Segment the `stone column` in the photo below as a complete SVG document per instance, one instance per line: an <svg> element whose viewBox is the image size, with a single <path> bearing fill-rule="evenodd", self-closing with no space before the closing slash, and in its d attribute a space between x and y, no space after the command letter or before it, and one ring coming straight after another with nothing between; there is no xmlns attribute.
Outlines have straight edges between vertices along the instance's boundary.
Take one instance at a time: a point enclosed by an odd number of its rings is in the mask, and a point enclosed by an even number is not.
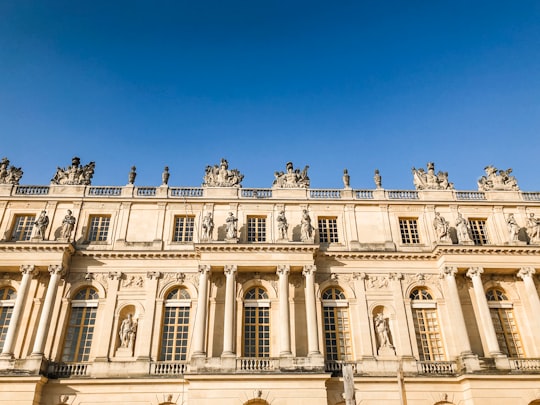
<svg viewBox="0 0 540 405"><path fill-rule="evenodd" d="M277 270L277 274L279 278L279 296L280 336L280 357L292 356L291 346L290 327L289 295L289 282L290 266L286 265L278 265Z"/></svg>
<svg viewBox="0 0 540 405"><path fill-rule="evenodd" d="M193 343L193 357L203 357L206 355L205 346L205 339L207 319L208 291L208 283L211 270L210 265L199 265L199 284L198 291L197 310L194 328Z"/></svg>
<svg viewBox="0 0 540 405"><path fill-rule="evenodd" d="M48 269L50 276L50 280L48 285L44 303L41 314L36 335L32 352L32 356L40 356L44 354L44 350L45 340L49 330L53 307L56 296L59 283L61 278L65 273L61 265L50 265Z"/></svg>
<svg viewBox="0 0 540 405"><path fill-rule="evenodd" d="M474 294L478 309L478 316L481 328L484 335L488 352L491 356L496 357L502 355L497 339L496 334L491 317L487 300L480 275L485 271L479 267L472 267L467 272L467 276L471 278L473 284Z"/></svg>
<svg viewBox="0 0 540 405"><path fill-rule="evenodd" d="M305 278L305 294L306 316L307 326L308 348L308 356L320 356L321 354L319 349L318 332L318 328L316 310L315 287L315 279L316 265L305 265L302 273Z"/></svg>
<svg viewBox="0 0 540 405"><path fill-rule="evenodd" d="M235 289L237 266L235 265L225 265L224 271L226 278L225 304L224 313L224 327L223 350L222 356L235 356L234 349L234 326L235 300Z"/></svg>
<svg viewBox="0 0 540 405"><path fill-rule="evenodd" d="M13 349L19 326L21 314L23 310L32 277L38 274L38 271L36 270L34 265L23 265L19 268L22 273L22 278L19 290L18 289L15 303L6 335L1 357L13 358Z"/></svg>
<svg viewBox="0 0 540 405"><path fill-rule="evenodd" d="M538 314L540 314L540 300L534 283L533 276L537 271L532 267L523 267L518 271L517 276L521 278L523 281L525 289L528 299L531 311L531 313L537 315L531 318L533 330L532 336L534 336L537 343L536 347L540 348L540 321L538 318Z"/></svg>

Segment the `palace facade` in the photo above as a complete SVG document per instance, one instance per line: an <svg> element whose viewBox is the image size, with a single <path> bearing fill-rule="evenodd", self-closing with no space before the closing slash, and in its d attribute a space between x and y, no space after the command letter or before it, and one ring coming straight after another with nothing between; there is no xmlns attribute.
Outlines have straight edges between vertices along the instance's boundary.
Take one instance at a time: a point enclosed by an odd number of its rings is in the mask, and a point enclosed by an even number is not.
<svg viewBox="0 0 540 405"><path fill-rule="evenodd" d="M203 187L169 187L167 168L160 187L137 187L133 168L126 187L91 186L94 164L82 166L76 157L70 167L59 169L49 186L18 185L23 172L2 160L0 172L0 404L67 405L127 404L148 405L336 405L340 404L451 405L540 405L540 308L538 272L540 259L540 192L521 192L511 172L488 166L475 191L456 191L445 172L434 173L434 165L413 171L414 190L386 190L377 171L374 190L352 190L345 171L342 189L311 189L306 166L301 172L288 162L285 172L276 172L273 187L264 189L241 188L242 173L229 169L227 160L206 168Z"/></svg>

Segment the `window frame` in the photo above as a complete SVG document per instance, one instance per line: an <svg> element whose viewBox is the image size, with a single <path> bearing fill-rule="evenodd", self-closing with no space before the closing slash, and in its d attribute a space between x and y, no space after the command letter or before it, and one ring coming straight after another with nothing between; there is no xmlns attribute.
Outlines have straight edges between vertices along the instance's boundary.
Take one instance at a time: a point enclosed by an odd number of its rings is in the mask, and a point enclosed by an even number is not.
<svg viewBox="0 0 540 405"><path fill-rule="evenodd" d="M111 214L90 214L88 217L87 226L86 237L85 239L87 243L107 243L109 239L110 231L111 230L112 218ZM97 229L93 232L93 225L92 227L93 219L100 219ZM108 219L106 227L103 224L104 219ZM99 234L105 233L105 238L100 238ZM95 234L95 237L92 236Z"/></svg>
<svg viewBox="0 0 540 405"><path fill-rule="evenodd" d="M174 362L183 362L188 360L189 355L191 335L192 331L190 327L192 318L192 313L191 309L192 303L192 299L187 288L180 286L170 288L165 297L162 314L162 318L160 332L160 340L158 357L159 361ZM178 295L183 291L190 298L167 298L176 290ZM166 320L174 318L175 323L166 324ZM165 339L167 333L171 335L171 339ZM172 345L166 342L172 342ZM183 322L179 322L180 318Z"/></svg>
<svg viewBox="0 0 540 405"><path fill-rule="evenodd" d="M402 245L420 245L421 241L419 229L419 217L398 217L398 225L400 236L400 240Z"/></svg>
<svg viewBox="0 0 540 405"><path fill-rule="evenodd" d="M447 357L445 343L441 325L441 319L439 315L437 305L432 293L427 287L416 287L409 293L409 298L411 302L412 319L417 347L420 361L446 361ZM415 294L416 291L420 291L420 294ZM436 321L435 325L432 320Z"/></svg>
<svg viewBox="0 0 540 405"><path fill-rule="evenodd" d="M242 320L242 356L250 358L269 358L271 353L271 320L270 301L268 293L264 287L260 286L253 286L247 290L244 296ZM255 299L249 299L245 297L253 290L257 290L257 295ZM248 316L256 322L247 322ZM260 322L261 318L266 319L268 322ZM261 298L258 294L263 293ZM249 334L249 342L248 339L248 332Z"/></svg>
<svg viewBox="0 0 540 405"><path fill-rule="evenodd" d="M263 243L267 241L267 234L268 236L267 227L267 216L263 215L248 215L246 225L247 223L247 229L246 238L247 242L252 243Z"/></svg>
<svg viewBox="0 0 540 405"><path fill-rule="evenodd" d="M195 215L174 215L173 221L172 238L172 243L194 243L195 225ZM177 232L178 228L178 224L181 219L184 219L183 223L181 235Z"/></svg>
<svg viewBox="0 0 540 405"><path fill-rule="evenodd" d="M36 221L36 214L16 213L13 217L12 226L10 230L10 241L17 242L31 241L35 219ZM18 221L22 218L27 218L23 226L20 231L17 231L18 225ZM15 239L16 234L20 236ZM28 236L23 238L20 237L26 235Z"/></svg>
<svg viewBox="0 0 540 405"><path fill-rule="evenodd" d="M319 243L325 243L329 244L334 243L339 243L338 216L321 216L317 218L318 231L319 239Z"/></svg>
<svg viewBox="0 0 540 405"><path fill-rule="evenodd" d="M326 361L349 361L353 360L353 350L349 306L348 301L342 289L337 287L328 287L321 294L323 326L324 353ZM331 292L332 298L325 298L324 296L329 290L334 290ZM336 297L335 291L340 291L340 296ZM328 343L333 341L333 345Z"/></svg>
<svg viewBox="0 0 540 405"><path fill-rule="evenodd" d="M482 246L483 245L488 245L490 239L487 230L487 218L468 218L468 223L471 235L471 239L474 243L474 245Z"/></svg>
<svg viewBox="0 0 540 405"><path fill-rule="evenodd" d="M13 286L9 285L5 285L0 287L0 350L2 349L5 343L5 339L12 319L13 313L14 308L17 295L17 290ZM11 290L14 293L10 293Z"/></svg>

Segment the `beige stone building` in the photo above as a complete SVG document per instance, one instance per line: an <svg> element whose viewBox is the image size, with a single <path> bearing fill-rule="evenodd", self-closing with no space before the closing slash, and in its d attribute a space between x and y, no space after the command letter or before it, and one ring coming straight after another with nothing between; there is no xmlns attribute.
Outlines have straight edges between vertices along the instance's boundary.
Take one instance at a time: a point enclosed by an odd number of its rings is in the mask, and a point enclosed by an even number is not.
<svg viewBox="0 0 540 405"><path fill-rule="evenodd" d="M310 189L308 174L287 164L287 172L276 172L273 188L249 189L240 187L243 176L224 161L206 170L203 187L169 187L167 170L159 187L134 186L135 172L125 187L91 186L93 165L82 166L75 159L71 167L59 169L50 186L24 186L6 164L0 176L0 404L85 405L103 404L178 405L285 405L390 404L429 405L540 404L540 303L536 270L540 265L540 193L520 191L513 175L488 166L475 191L455 191L445 172L434 175L433 165L413 171L414 190L385 190L376 175L374 190L350 189L348 175L344 174L344 189Z"/></svg>

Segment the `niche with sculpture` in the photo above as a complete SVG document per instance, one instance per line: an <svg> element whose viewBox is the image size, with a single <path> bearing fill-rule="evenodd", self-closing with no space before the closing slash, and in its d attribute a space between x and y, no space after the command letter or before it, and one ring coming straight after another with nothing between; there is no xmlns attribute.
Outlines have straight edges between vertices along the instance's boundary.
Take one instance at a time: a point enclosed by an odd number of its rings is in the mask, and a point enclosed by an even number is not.
<svg viewBox="0 0 540 405"><path fill-rule="evenodd" d="M378 306L373 309L373 319L376 343L377 351L377 355L380 357L395 357L395 349L391 329L391 319L390 312L385 306Z"/></svg>
<svg viewBox="0 0 540 405"><path fill-rule="evenodd" d="M132 305L128 305L121 309L118 319L118 331L117 335L118 339L117 349L115 353L115 357L133 357L134 351L134 347L137 335L138 318L139 318L136 308Z"/></svg>

